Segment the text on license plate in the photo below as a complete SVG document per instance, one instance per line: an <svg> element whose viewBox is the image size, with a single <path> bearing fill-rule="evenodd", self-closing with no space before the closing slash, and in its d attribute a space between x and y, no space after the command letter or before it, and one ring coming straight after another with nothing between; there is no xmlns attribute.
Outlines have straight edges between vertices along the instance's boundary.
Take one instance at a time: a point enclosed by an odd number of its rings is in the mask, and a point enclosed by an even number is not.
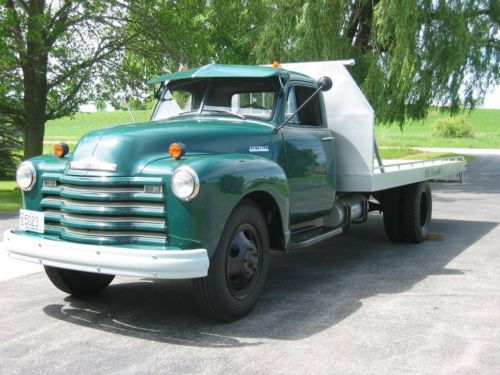
<svg viewBox="0 0 500 375"><path fill-rule="evenodd" d="M20 209L20 229L22 230L40 233L44 233L44 213L35 211Z"/></svg>

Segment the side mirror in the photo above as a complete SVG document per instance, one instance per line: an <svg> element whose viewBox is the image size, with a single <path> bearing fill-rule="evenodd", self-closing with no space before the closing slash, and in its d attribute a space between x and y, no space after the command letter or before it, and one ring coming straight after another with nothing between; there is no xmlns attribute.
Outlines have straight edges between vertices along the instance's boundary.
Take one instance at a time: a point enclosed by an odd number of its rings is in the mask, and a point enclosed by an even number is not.
<svg viewBox="0 0 500 375"><path fill-rule="evenodd" d="M325 76L323 76L318 80L318 84L322 91L327 91L331 89L333 85L332 81L329 77Z"/></svg>

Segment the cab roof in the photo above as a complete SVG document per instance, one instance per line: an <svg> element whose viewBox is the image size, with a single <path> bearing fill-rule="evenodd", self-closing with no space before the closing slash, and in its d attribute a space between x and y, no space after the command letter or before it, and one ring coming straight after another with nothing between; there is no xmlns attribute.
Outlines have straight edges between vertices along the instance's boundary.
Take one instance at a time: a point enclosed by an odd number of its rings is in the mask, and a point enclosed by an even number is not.
<svg viewBox="0 0 500 375"><path fill-rule="evenodd" d="M289 79L294 79L310 81L315 81L310 77L303 74L283 69L266 66L240 65L210 64L197 68L166 74L152 79L147 83L152 84L164 81L169 81L193 78L254 78L281 77Z"/></svg>

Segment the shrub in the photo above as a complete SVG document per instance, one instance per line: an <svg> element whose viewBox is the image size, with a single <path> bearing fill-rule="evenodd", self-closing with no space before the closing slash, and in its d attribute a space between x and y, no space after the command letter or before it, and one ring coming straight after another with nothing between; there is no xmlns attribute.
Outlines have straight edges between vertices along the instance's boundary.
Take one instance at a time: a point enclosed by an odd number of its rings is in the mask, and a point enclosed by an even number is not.
<svg viewBox="0 0 500 375"><path fill-rule="evenodd" d="M19 150L22 149L22 133L19 128L14 125L11 120L0 114L0 178L12 178L15 174L16 167L20 160Z"/></svg>
<svg viewBox="0 0 500 375"><path fill-rule="evenodd" d="M431 124L432 135L444 138L473 138L473 131L469 121L462 117L451 117L449 118L440 119Z"/></svg>

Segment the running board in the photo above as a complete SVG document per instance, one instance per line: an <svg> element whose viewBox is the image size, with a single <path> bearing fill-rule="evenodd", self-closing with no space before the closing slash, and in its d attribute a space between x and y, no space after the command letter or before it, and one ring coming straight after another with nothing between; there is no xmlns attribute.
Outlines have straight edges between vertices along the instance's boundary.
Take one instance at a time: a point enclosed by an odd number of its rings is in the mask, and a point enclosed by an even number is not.
<svg viewBox="0 0 500 375"><path fill-rule="evenodd" d="M340 234L344 231L343 228L338 228L334 229L329 227L321 227L304 231L294 234L292 234L291 241L289 248L289 251L293 251L301 249L307 247L311 246L336 235Z"/></svg>

